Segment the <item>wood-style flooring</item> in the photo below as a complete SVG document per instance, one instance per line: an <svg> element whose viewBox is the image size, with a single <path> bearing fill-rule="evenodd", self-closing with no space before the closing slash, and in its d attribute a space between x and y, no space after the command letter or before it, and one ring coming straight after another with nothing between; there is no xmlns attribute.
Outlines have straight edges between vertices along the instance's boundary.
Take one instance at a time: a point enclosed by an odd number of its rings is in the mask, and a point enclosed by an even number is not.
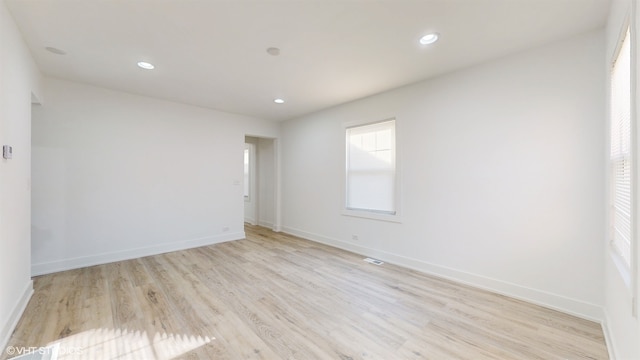
<svg viewBox="0 0 640 360"><path fill-rule="evenodd" d="M28 347L51 347L43 351L57 351L59 359L411 359L608 359L601 325L555 311L389 264L379 266L364 262L362 256L258 227L247 226L247 239L182 251L40 276L34 279L35 292L9 343L0 358L7 358L7 349L15 354Z"/></svg>

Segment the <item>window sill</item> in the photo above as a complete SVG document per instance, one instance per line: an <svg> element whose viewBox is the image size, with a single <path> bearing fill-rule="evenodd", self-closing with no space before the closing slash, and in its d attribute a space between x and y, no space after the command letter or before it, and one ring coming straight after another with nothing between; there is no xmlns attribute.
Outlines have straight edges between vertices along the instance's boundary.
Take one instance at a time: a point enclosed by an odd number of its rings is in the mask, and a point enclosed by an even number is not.
<svg viewBox="0 0 640 360"><path fill-rule="evenodd" d="M369 219L373 220L390 222L397 223L402 223L402 218L397 215L381 214L363 211L351 210L342 210L342 215L345 216L355 217Z"/></svg>
<svg viewBox="0 0 640 360"><path fill-rule="evenodd" d="M626 286L629 291L631 291L631 273L629 268L626 264L624 260L622 259L621 255L616 252L615 249L611 248L610 253L611 258L614 265L617 269L619 274Z"/></svg>

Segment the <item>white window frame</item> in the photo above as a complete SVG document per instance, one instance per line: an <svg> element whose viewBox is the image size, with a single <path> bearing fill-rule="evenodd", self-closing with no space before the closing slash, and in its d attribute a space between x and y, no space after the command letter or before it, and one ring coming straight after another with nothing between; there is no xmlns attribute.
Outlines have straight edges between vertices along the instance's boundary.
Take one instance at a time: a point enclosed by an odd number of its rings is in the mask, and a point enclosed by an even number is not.
<svg viewBox="0 0 640 360"><path fill-rule="evenodd" d="M249 143L245 143L244 154L243 156L246 161L248 157L248 163L244 163L244 173L243 190L244 198L245 202L250 202L251 200L253 190L252 187L253 183L253 179L255 168L254 162L255 154L254 145Z"/></svg>
<svg viewBox="0 0 640 360"><path fill-rule="evenodd" d="M635 253L637 244L636 237L636 217L637 213L636 198L637 168L636 153L636 110L634 105L635 101L635 71L631 30L629 21L624 22L618 43L610 63L610 89L609 104L610 138L611 144L609 153L610 181L610 252L616 266L629 290L635 293L633 271L637 266ZM630 60L630 88L629 141L628 150L621 149L617 151L613 149L613 138L616 134L612 131L615 125L613 102L613 74L615 65L621 53L626 38L629 42L630 48L629 54ZM615 219L617 214L615 205L616 201L616 164L620 164L623 160L631 169L630 173L629 218L629 227L627 236L629 237L629 249L615 236L618 230Z"/></svg>
<svg viewBox="0 0 640 360"><path fill-rule="evenodd" d="M398 123L396 117L377 121L371 121L351 122L343 124L343 131L345 144L343 157L345 166L343 175L344 183L342 205L342 215L382 221L402 223L401 210L401 175L400 153ZM348 191L348 165L349 147L348 130L354 128L358 127L383 123L391 121L394 122L395 139L394 143L395 161L394 201L395 213L390 213L366 210L367 209L351 209L347 207Z"/></svg>

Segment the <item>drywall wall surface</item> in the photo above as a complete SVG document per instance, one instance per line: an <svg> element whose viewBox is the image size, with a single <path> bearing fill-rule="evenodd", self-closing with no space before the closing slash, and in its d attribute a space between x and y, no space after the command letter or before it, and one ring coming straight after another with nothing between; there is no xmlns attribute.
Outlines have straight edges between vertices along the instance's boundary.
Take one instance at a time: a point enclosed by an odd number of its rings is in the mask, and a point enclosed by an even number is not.
<svg viewBox="0 0 640 360"><path fill-rule="evenodd" d="M524 299L592 319L602 319L603 258L602 251L604 192L603 138L605 86L602 65L604 31L597 31L493 61L427 81L322 111L282 123L282 211L284 231ZM381 221L344 215L345 124L381 120L395 118L396 124L400 178L400 222Z"/></svg>
<svg viewBox="0 0 640 360"><path fill-rule="evenodd" d="M243 163L244 133L273 137L278 137L278 124L252 118L119 92L55 79L46 78L47 104L33 115L33 272L38 274L243 238Z"/></svg>
<svg viewBox="0 0 640 360"><path fill-rule="evenodd" d="M0 158L0 351L4 351L4 347L33 291L30 270L30 178L31 174L30 157L31 105L32 97L41 99L40 74L15 24L4 3L0 1L0 145L10 145L13 150L13 159Z"/></svg>
<svg viewBox="0 0 640 360"><path fill-rule="evenodd" d="M275 224L275 212L277 171L276 162L276 139L264 138L259 138L257 147L258 157L258 169L260 180L258 184L259 192L259 225L264 226L269 228L273 228Z"/></svg>

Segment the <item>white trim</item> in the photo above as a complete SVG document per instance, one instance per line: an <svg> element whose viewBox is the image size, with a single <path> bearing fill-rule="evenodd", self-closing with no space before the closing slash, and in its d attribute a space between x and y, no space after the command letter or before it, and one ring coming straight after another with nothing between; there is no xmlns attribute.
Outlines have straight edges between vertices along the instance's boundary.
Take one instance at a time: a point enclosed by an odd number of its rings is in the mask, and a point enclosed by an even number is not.
<svg viewBox="0 0 640 360"><path fill-rule="evenodd" d="M274 203L275 201L274 208L274 219L273 230L277 232L281 231L282 215L282 201L281 166L282 157L281 150L281 144L279 138L275 138L273 143L274 147Z"/></svg>
<svg viewBox="0 0 640 360"><path fill-rule="evenodd" d="M346 122L342 124L342 129L345 140L342 157L346 163L348 155L348 137L347 132L349 129L363 126L379 124L387 122L394 122L394 137L395 169L395 179L394 200L395 214L385 214L381 215L364 209L351 209L347 208L348 186L347 163L343 170L342 201L340 208L343 215L352 216L363 218L395 222L401 222L402 208L402 179L401 175L402 171L401 160L401 131L399 131L397 116L393 116L382 120L372 121L365 120Z"/></svg>
<svg viewBox="0 0 640 360"><path fill-rule="evenodd" d="M272 229L274 228L274 224L271 222L263 220L260 220L258 223L258 225L264 227Z"/></svg>
<svg viewBox="0 0 640 360"><path fill-rule="evenodd" d="M574 316L601 323L603 318L603 307L594 304L552 293L507 282L439 265L400 255L361 246L335 239L289 227L283 227L283 232L299 237L356 253L365 256L373 257L389 263L401 266L428 274L455 281L463 284L490 291L566 313Z"/></svg>
<svg viewBox="0 0 640 360"><path fill-rule="evenodd" d="M175 242L160 244L152 246L87 256L36 264L32 264L32 276L35 276L68 270L120 261L165 253L221 243L245 238L245 232L239 232L205 237Z"/></svg>
<svg viewBox="0 0 640 360"><path fill-rule="evenodd" d="M632 210L633 214L632 221L632 237L630 243L630 264L629 269L632 295L631 299L632 305L632 315L637 321L639 317L638 309L640 294L640 255L639 250L640 246L638 238L638 189L640 174L638 156L640 152L638 148L639 144L638 139L638 75L638 52L637 48L638 40L637 38L638 34L637 24L638 20L638 12L637 1L631 1L631 10L628 14L627 24L629 28L630 46L630 65L631 87L630 92L631 104L630 108L632 159L632 165L634 172L632 175Z"/></svg>
<svg viewBox="0 0 640 360"><path fill-rule="evenodd" d="M609 255L611 258L612 262L618 271L618 274L623 281L630 297L633 297L632 281L631 277L631 272L625 261L616 249L612 243L609 248Z"/></svg>
<svg viewBox="0 0 640 360"><path fill-rule="evenodd" d="M602 330L604 335L605 343L608 353L609 359L613 360L617 359L617 352L615 348L615 342L613 341L614 337L612 333L611 329L609 325L610 321L609 320L609 315L605 307L603 310L603 319L601 323Z"/></svg>
<svg viewBox="0 0 640 360"><path fill-rule="evenodd" d="M11 314L6 323L0 330L0 351L1 349L0 356L1 356L9 341L11 336L21 317L27 306L30 299L34 292L33 287L33 281L29 280L26 284L22 294L13 308Z"/></svg>
<svg viewBox="0 0 640 360"><path fill-rule="evenodd" d="M381 213L369 212L365 210L356 210L344 209L341 213L342 215L347 216L363 218L389 222L402 223L402 218L397 215L385 214Z"/></svg>

